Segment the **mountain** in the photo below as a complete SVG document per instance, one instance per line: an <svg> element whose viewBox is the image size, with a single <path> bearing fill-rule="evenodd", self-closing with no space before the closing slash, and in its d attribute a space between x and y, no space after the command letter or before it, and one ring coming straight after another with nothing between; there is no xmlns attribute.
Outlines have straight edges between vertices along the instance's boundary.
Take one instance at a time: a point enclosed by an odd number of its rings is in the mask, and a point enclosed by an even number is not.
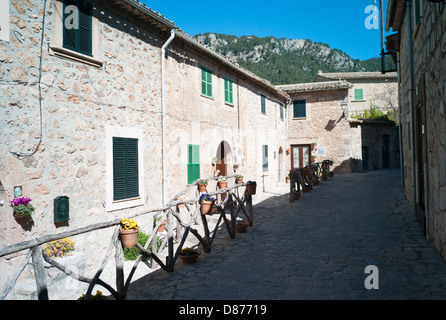
<svg viewBox="0 0 446 320"><path fill-rule="evenodd" d="M380 57L361 61L353 58L338 49L332 48L326 43L314 42L308 39L292 39L269 37L243 36L239 37L231 35L213 33L197 34L194 37L215 51L221 54L230 60L235 61L241 66L276 85L296 83L313 82L319 70L326 72L348 72L381 71L381 64ZM386 69L393 69L390 59L386 59Z"/></svg>

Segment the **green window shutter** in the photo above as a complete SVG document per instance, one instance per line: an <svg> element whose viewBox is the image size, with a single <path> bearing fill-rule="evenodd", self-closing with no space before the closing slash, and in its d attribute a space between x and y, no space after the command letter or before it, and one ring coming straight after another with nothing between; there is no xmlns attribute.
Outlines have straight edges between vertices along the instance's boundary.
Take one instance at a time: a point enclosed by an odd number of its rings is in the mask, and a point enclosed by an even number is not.
<svg viewBox="0 0 446 320"><path fill-rule="evenodd" d="M356 101L360 101L363 100L363 89L355 89L354 92L354 98Z"/></svg>
<svg viewBox="0 0 446 320"><path fill-rule="evenodd" d="M305 118L306 116L306 101L304 100L297 100L293 102L293 118Z"/></svg>
<svg viewBox="0 0 446 320"><path fill-rule="evenodd" d="M63 47L87 55L92 56L92 6L88 3L81 0L65 0L63 8ZM67 6L76 6L78 15L79 28L75 28L67 29L65 23L67 18L71 16L73 12L68 11L68 13L64 13Z"/></svg>
<svg viewBox="0 0 446 320"><path fill-rule="evenodd" d="M283 120L284 118L284 107L281 103L280 105L280 119Z"/></svg>
<svg viewBox="0 0 446 320"><path fill-rule="evenodd" d="M138 139L130 138L113 137L113 200L120 200L134 198L139 196L139 183L138 160Z"/></svg>
<svg viewBox="0 0 446 320"><path fill-rule="evenodd" d="M263 95L261 95L261 112L265 114L266 114L266 97Z"/></svg>
<svg viewBox="0 0 446 320"><path fill-rule="evenodd" d="M231 104L233 104L233 83L231 80L225 79L224 80L224 92L225 102Z"/></svg>
<svg viewBox="0 0 446 320"><path fill-rule="evenodd" d="M268 145L262 145L262 165L263 171L268 171Z"/></svg>
<svg viewBox="0 0 446 320"><path fill-rule="evenodd" d="M211 97L212 97L212 72L202 67L201 72L201 93L206 96Z"/></svg>
<svg viewBox="0 0 446 320"><path fill-rule="evenodd" d="M420 0L415 0L414 3L415 1L414 7L415 5L415 22L417 26L421 21L421 13Z"/></svg>
<svg viewBox="0 0 446 320"><path fill-rule="evenodd" d="M187 168L188 180L188 184L193 183L195 180L200 178L200 155L199 146L197 145L188 145L188 161Z"/></svg>

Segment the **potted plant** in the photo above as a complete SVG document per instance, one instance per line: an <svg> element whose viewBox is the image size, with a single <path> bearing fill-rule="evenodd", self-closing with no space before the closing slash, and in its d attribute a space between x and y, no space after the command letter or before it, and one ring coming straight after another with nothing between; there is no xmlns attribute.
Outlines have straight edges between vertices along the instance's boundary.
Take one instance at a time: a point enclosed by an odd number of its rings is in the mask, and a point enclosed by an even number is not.
<svg viewBox="0 0 446 320"><path fill-rule="evenodd" d="M212 209L213 205L215 201L215 198L211 197L209 194L205 193L203 193L200 197L199 203L200 201L201 209L200 207L201 214L206 215L210 213Z"/></svg>
<svg viewBox="0 0 446 320"><path fill-rule="evenodd" d="M313 142L311 144L311 151L314 151L316 149L317 143Z"/></svg>
<svg viewBox="0 0 446 320"><path fill-rule="evenodd" d="M196 262L198 257L201 253L201 251L197 249L191 249L188 247L181 249L179 256L183 263L188 264L192 264Z"/></svg>
<svg viewBox="0 0 446 320"><path fill-rule="evenodd" d="M136 245L139 228L139 227L135 220L133 219L123 218L120 223L120 229L121 241L123 245L124 248L131 248L135 246Z"/></svg>
<svg viewBox="0 0 446 320"><path fill-rule="evenodd" d="M238 184L242 184L243 182L243 177L242 175L238 175L237 174L235 183Z"/></svg>
<svg viewBox="0 0 446 320"><path fill-rule="evenodd" d="M74 242L72 239L68 238L62 238L64 239L60 239L46 243L44 247L42 249L43 253L52 258L60 257L64 257L73 255L74 247Z"/></svg>
<svg viewBox="0 0 446 320"><path fill-rule="evenodd" d="M256 194L256 181L248 181L246 185L246 189L249 195L253 195Z"/></svg>
<svg viewBox="0 0 446 320"><path fill-rule="evenodd" d="M316 155L311 155L312 164L313 163L317 162L316 161Z"/></svg>
<svg viewBox="0 0 446 320"><path fill-rule="evenodd" d="M10 205L13 209L14 216L19 219L22 218L30 216L34 210L34 208L30 203L32 200L30 198L24 197L18 197L20 198L16 198L11 201L10 200Z"/></svg>
<svg viewBox="0 0 446 320"><path fill-rule="evenodd" d="M245 233L247 228L249 225L250 224L246 221L245 221L240 220L236 222L236 232L239 233Z"/></svg>
<svg viewBox="0 0 446 320"><path fill-rule="evenodd" d="M166 218L157 229L157 232L163 232L165 228L166 222ZM154 218L154 227L155 227L162 217L160 216L158 216Z"/></svg>
<svg viewBox="0 0 446 320"><path fill-rule="evenodd" d="M199 192L206 192L206 188L208 183L206 180L199 180L198 182L198 186Z"/></svg>
<svg viewBox="0 0 446 320"><path fill-rule="evenodd" d="M221 189L226 188L227 185L227 181L225 177L220 177L218 181L219 187Z"/></svg>

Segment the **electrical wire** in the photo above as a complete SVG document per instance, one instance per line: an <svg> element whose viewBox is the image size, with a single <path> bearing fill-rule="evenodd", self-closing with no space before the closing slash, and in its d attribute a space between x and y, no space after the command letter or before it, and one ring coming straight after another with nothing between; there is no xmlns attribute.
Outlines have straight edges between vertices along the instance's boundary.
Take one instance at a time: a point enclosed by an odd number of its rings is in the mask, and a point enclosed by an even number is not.
<svg viewBox="0 0 446 320"><path fill-rule="evenodd" d="M43 46L45 31L46 4L47 0L44 0L43 8L42 29L40 48L39 69L38 82L37 80L39 96L38 98L39 102L40 126L40 136L39 141L36 147L31 153L25 154L21 152L17 152L9 151L10 153L18 159L23 160L28 158L32 156L36 153L42 142L43 134L43 127L42 104L42 97L41 82L42 74L43 52Z"/></svg>

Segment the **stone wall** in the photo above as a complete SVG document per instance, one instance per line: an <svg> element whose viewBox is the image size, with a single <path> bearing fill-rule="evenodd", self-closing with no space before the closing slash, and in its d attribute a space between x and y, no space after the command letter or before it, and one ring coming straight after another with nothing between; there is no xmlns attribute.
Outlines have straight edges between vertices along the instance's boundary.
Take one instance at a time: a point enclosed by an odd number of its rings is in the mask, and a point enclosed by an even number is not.
<svg viewBox="0 0 446 320"><path fill-rule="evenodd" d="M424 132L423 137L425 149L426 165L424 166L425 176L424 187L427 237L432 240L436 248L446 259L446 128L446 117L444 109L446 90L446 71L444 67L446 60L446 9L440 10L440 5L423 1L422 19L420 25L414 26L412 40L413 44L414 92L414 100L415 108L421 108L421 112L425 114ZM413 160L410 138L412 133L411 128L409 68L407 17L402 21L402 29L400 33L401 88L400 92L402 113L404 174L406 196L411 203L419 203L421 199L414 200L413 183ZM420 120L416 116L415 128L420 125ZM417 185L420 189L423 185L418 181ZM416 151L420 144L415 144Z"/></svg>
<svg viewBox="0 0 446 320"><path fill-rule="evenodd" d="M144 189L146 196L137 211L161 206L161 139L160 46L166 40L151 30L145 30L129 17L125 18L111 7L95 6L93 12L98 28L98 52L96 58L102 62L102 68L61 58L49 50L55 43L57 21L60 17L51 0L47 2L46 18L41 71L42 103L42 142L34 155L24 160L17 159L9 151L31 153L36 147L40 138L39 97L38 85L41 27L43 12L43 1L11 0L10 13L10 42L0 41L0 89L2 98L0 102L0 169L0 194L5 202L13 198L13 187L19 185L23 187L24 195L31 198L36 209L29 224L22 225L12 217L12 209L5 205L0 208L0 247L36 237L86 226L97 222L110 221L128 214L130 209L107 211L107 193L106 126L139 128L143 136ZM73 238L77 250L85 255L87 273L97 266L110 240L112 228ZM70 197L70 219L67 225L57 228L53 221L53 198L62 195ZM23 257L13 258L0 258L0 289L4 286ZM16 292L12 292L7 298L16 298ZM151 221L144 221L142 225L151 226Z"/></svg>

